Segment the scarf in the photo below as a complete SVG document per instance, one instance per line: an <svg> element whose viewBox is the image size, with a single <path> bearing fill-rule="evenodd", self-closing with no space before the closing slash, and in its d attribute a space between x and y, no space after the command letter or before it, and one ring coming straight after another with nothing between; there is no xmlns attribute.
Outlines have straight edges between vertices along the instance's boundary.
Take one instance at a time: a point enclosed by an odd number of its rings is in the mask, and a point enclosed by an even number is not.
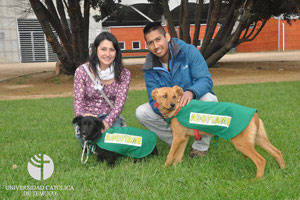
<svg viewBox="0 0 300 200"><path fill-rule="evenodd" d="M98 75L100 78L100 80L109 80L114 78L114 64L112 63L107 69L103 70L100 69L99 64L97 66L98 71Z"/></svg>
<svg viewBox="0 0 300 200"><path fill-rule="evenodd" d="M99 91L102 90L103 86L101 84L100 80L109 80L113 79L114 77L114 64L112 63L107 69L103 70L100 69L99 64L97 64L98 74L98 75L100 78L100 79L99 81L97 78L96 80L96 84L94 85L94 89Z"/></svg>

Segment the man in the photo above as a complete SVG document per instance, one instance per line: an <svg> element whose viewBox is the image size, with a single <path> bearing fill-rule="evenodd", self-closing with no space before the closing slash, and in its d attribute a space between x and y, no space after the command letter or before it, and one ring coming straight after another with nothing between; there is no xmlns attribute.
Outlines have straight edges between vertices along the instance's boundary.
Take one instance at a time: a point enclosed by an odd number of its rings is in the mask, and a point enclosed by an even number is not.
<svg viewBox="0 0 300 200"><path fill-rule="evenodd" d="M172 133L169 125L155 106L154 107L155 102L151 96L152 89L163 87L172 87L175 85L182 87L184 91L184 95L179 100L179 105L183 106L189 103L191 99L198 99L202 101L218 101L212 90L213 84L207 65L199 50L194 47L193 45L187 44L183 41L176 38L171 38L169 34L165 32L164 28L157 22L151 22L144 27L144 36L147 46L150 51L147 56L143 68L149 101L136 109L136 116L141 123L150 130L156 133L158 137L170 146L172 142ZM211 136L203 136L199 141L195 140L192 146L191 157L200 156L205 156L209 147Z"/></svg>

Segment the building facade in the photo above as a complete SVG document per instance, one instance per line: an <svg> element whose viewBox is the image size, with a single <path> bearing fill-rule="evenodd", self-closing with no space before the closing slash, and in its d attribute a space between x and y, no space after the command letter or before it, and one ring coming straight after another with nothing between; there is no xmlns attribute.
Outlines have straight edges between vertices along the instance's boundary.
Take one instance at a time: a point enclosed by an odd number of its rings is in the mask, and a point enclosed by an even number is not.
<svg viewBox="0 0 300 200"><path fill-rule="evenodd" d="M18 29L17 23L18 13L17 9L13 6L15 2L15 0L10 1L8 0L1 0L0 3L0 63L7 62L19 62L20 60L19 49L18 37L18 33L17 29Z"/></svg>
<svg viewBox="0 0 300 200"><path fill-rule="evenodd" d="M108 30L115 35L118 39L120 48L121 48L123 57L128 58L140 57L144 57L146 56L148 52L146 44L143 33L143 30L144 26L129 26L115 27L111 26L113 27L108 27ZM204 23L203 25L201 25L200 33L198 39L198 44L197 48L200 49L204 37L206 26ZM193 37L195 28L194 25L191 25L190 30L191 37L191 41L193 41ZM216 35L218 28L217 28L213 37ZM167 28L165 24L164 27L167 32ZM176 31L179 32L179 28L177 27Z"/></svg>
<svg viewBox="0 0 300 200"><path fill-rule="evenodd" d="M271 18L266 24L265 26L259 34L253 41L249 42L245 42L236 47L236 52L250 52L273 51L283 51L300 50L300 20L292 21L290 25L285 21L278 18Z"/></svg>
<svg viewBox="0 0 300 200"><path fill-rule="evenodd" d="M0 63L27 62L50 62L57 61L57 56L52 52L52 48L47 42L45 36L39 23L34 14L24 16L24 6L19 5L29 5L28 0L0 0ZM165 24L164 19L149 7L145 6L148 2L145 0L134 1L128 0L123 1L128 5L136 3L132 9L130 16L133 21L118 23L104 21L101 23L95 22L92 16L96 11L92 10L90 16L89 39L89 43L92 44L95 37L102 31L109 31L115 35L119 41L119 44L122 50L123 57L144 57L148 52L143 34L143 26L150 21L162 21L162 24ZM283 20L272 18L267 23L259 35L253 41L240 44L236 49L237 52L281 51L294 50L300 50L300 42L298 39L300 36L300 20L292 21L290 26ZM204 36L206 24L203 24L200 29L198 50L200 48ZM170 1L170 8L174 10L178 9L180 2ZM194 25L191 25L191 38L193 41Z"/></svg>
<svg viewBox="0 0 300 200"><path fill-rule="evenodd" d="M57 55L53 52L51 47L48 43L40 25L39 22L34 14L24 15L24 10L30 6L27 0L0 0L0 63L29 62L52 62L57 61ZM92 17L94 11L91 11L90 21L89 38L89 43L92 43L94 38L102 31L102 24L96 22Z"/></svg>

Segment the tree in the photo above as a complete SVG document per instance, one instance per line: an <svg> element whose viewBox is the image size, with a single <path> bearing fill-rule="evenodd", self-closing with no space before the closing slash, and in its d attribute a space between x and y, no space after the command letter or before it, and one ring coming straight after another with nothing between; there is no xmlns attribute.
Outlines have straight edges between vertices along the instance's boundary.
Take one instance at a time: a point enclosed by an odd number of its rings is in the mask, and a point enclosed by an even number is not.
<svg viewBox="0 0 300 200"><path fill-rule="evenodd" d="M61 69L64 73L72 75L74 74L77 67L88 60L89 53L88 44L90 7L99 8L103 13L115 11L116 4L114 0L56 0L54 5L53 0L29 0L32 8L40 23L47 40L50 44L54 53L56 53L61 63ZM57 34L58 38L56 37L55 33ZM120 3L120 0L116 1Z"/></svg>
<svg viewBox="0 0 300 200"><path fill-rule="evenodd" d="M205 16L206 28L204 37L200 51L206 60L209 67L211 67L229 51L233 48L244 42L250 41L254 40L261 31L269 19L273 16L282 16L285 20L290 21L289 16L291 15L295 15L299 16L300 6L300 2L297 0L211 0L208 4L204 4L204 0L197 0L195 6L195 17L194 21L195 25L195 30L193 38L193 45L197 46L201 25L201 18L204 6L207 8L207 15ZM190 25L189 18L188 0L181 0L179 26L180 33L179 37L188 43L191 43L190 34ZM168 26L168 30L175 30L173 19L170 13L169 7L165 5L168 0L149 0L149 2L154 2L162 7ZM176 36L172 32L171 36ZM220 29L216 29L219 25Z"/></svg>
<svg viewBox="0 0 300 200"><path fill-rule="evenodd" d="M262 29L267 21L272 15L277 16L282 15L287 21L290 14L299 15L300 6L299 0L211 0L208 6L206 18L206 30L202 46L200 50L210 67L212 66L231 49L244 42L253 40L259 33ZM54 5L54 0L29 0L30 4L40 23L48 41L61 62L61 70L67 74L73 74L78 66L86 61L89 55L88 50L89 20L91 7L95 9L99 8L101 14L94 16L96 20L103 19L105 16L112 15L122 18L122 13L118 4L122 0L56 0ZM180 33L179 37L189 43L191 42L190 33L190 21L188 5L188 0L181 0L180 18L179 22L180 28ZM159 12L163 13L168 23L168 29L172 37L177 37L174 23L168 3L168 0L147 0L157 6ZM206 5L203 0L197 0L195 7L195 31L192 44L197 45L201 26L201 21ZM221 26L213 40L212 39L217 28L217 24Z"/></svg>

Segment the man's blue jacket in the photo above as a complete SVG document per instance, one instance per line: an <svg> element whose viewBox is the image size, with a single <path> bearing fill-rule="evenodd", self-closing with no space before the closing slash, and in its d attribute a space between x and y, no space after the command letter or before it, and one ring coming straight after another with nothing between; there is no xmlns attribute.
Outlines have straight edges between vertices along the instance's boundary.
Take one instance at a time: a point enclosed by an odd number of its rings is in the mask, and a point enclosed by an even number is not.
<svg viewBox="0 0 300 200"><path fill-rule="evenodd" d="M176 38L172 38L169 43L169 46L171 58L169 62L170 72L164 68L159 60L159 58L150 52L148 54L143 68L149 101L152 108L157 114L161 114L160 113L157 108L154 107L155 100L152 99L151 94L152 90L156 88L165 87L172 87L175 85L182 87L184 91L192 91L195 95L195 99L199 99L205 94L209 92L214 94L212 90L213 84L209 70L205 61L198 49L194 46Z"/></svg>

